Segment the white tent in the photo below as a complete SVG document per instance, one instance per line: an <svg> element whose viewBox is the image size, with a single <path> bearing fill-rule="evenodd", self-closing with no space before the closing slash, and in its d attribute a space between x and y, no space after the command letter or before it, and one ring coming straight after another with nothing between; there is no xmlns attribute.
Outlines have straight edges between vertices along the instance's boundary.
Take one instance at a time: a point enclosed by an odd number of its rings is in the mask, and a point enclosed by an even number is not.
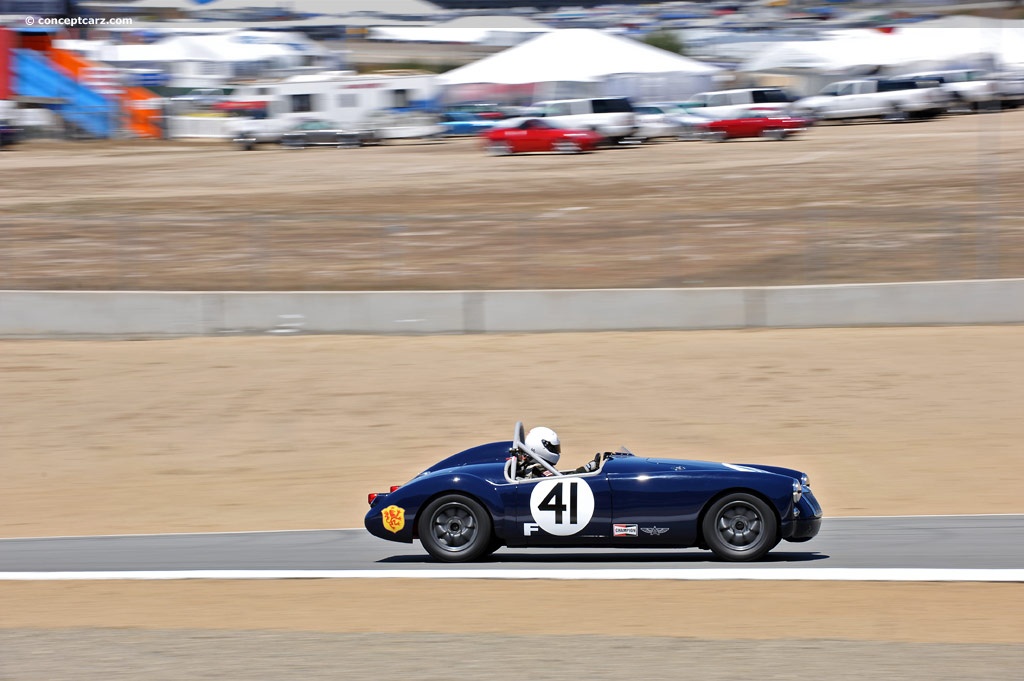
<svg viewBox="0 0 1024 681"><path fill-rule="evenodd" d="M663 99L682 98L709 87L715 74L721 73L722 69L627 38L592 29L565 29L548 32L521 44L439 76L439 81L446 89L446 98L450 101L480 99L491 85L490 92L514 90L520 98L527 91L534 100L566 96L616 95Z"/></svg>
<svg viewBox="0 0 1024 681"><path fill-rule="evenodd" d="M909 70L962 66L970 66L1011 69L1024 67L1024 22L999 22L961 26L927 23L895 27L890 33L872 29L855 29L832 32L827 39L816 41L781 42L765 49L745 62L738 70L749 73L759 73L804 70L835 74L877 71L897 72Z"/></svg>

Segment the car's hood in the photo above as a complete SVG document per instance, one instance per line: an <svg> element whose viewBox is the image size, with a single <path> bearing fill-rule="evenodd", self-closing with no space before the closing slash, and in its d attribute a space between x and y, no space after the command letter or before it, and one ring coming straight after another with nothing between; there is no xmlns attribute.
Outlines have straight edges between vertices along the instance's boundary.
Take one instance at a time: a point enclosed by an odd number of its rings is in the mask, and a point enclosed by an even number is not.
<svg viewBox="0 0 1024 681"><path fill-rule="evenodd" d="M653 458L646 459L651 463L667 466L682 467L689 471L716 471L729 470L756 474L771 473L799 479L802 473L796 470L781 467L756 464L738 464L696 460Z"/></svg>

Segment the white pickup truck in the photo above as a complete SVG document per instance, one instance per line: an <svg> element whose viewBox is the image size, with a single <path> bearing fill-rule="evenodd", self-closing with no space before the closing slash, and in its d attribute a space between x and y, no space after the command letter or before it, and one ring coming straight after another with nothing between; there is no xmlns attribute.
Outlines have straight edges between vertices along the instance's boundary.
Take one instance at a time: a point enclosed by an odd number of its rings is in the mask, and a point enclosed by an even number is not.
<svg viewBox="0 0 1024 681"><path fill-rule="evenodd" d="M951 100L950 111L972 111L995 110L1003 108L1014 108L1015 102L1021 99L1021 86L1018 78L1017 82L1006 74L992 73L976 69L953 69L917 73L901 76L905 78L935 80L940 83L940 87L949 94Z"/></svg>
<svg viewBox="0 0 1024 681"><path fill-rule="evenodd" d="M891 120L905 120L909 118L930 118L945 112L950 103L948 93L941 88L937 80L902 78L877 78L840 81L829 84L817 94L797 100L791 107L791 112L822 120L845 120L861 118L883 118Z"/></svg>

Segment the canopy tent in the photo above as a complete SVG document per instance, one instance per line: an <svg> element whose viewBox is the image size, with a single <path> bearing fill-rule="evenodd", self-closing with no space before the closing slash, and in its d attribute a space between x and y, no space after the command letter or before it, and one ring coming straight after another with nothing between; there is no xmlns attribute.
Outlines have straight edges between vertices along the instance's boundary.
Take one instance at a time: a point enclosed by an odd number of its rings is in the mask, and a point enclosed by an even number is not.
<svg viewBox="0 0 1024 681"><path fill-rule="evenodd" d="M744 62L738 70L749 73L761 73L805 70L828 74L847 74L881 72L895 73L936 68L975 67L1011 70L1024 68L1024 22L997 22L964 26L924 23L907 26L900 26L885 32L874 29L855 29L832 32L827 39L816 41L783 42L768 47Z"/></svg>
<svg viewBox="0 0 1024 681"><path fill-rule="evenodd" d="M253 31L235 31L196 35L174 36L152 44L122 44L100 43L92 57L110 63L133 62L219 61L224 62L276 61L286 65L300 65L307 56L329 56L330 52L300 33L272 33Z"/></svg>
<svg viewBox="0 0 1024 681"><path fill-rule="evenodd" d="M514 91L520 100L529 91L533 100L566 96L614 95L656 99L680 99L709 87L714 76L723 69L707 64L623 37L592 29L565 29L548 32L521 44L438 76L449 101L479 100L484 92L500 93Z"/></svg>

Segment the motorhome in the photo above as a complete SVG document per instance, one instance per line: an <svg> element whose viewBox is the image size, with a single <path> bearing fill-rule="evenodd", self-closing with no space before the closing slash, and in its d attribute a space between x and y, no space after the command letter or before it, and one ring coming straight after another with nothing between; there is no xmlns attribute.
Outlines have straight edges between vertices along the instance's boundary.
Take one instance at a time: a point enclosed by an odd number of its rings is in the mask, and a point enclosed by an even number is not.
<svg viewBox="0 0 1024 681"><path fill-rule="evenodd" d="M436 74L421 72L387 72L360 74L350 71L334 71L315 74L293 76L277 81L246 84L236 87L229 99L249 102L266 101L267 117L271 119L283 119L317 117L331 120L342 125L357 125L375 113L384 110L396 111L436 109L440 91Z"/></svg>

